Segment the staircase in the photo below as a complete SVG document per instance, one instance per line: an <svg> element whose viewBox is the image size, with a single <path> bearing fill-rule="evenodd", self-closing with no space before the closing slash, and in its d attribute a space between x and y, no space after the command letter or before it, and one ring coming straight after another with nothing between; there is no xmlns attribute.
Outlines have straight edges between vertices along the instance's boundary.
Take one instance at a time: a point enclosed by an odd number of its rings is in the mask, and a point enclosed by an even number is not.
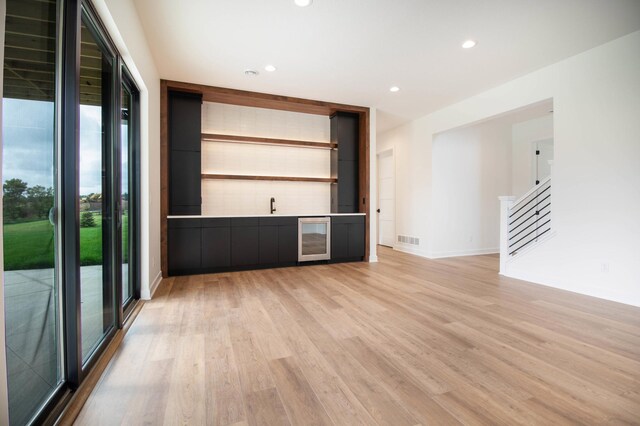
<svg viewBox="0 0 640 426"><path fill-rule="evenodd" d="M549 235L552 227L551 212L551 175L537 184L521 197L516 200L514 196L503 196L499 197L501 205L500 273L504 273L509 260L538 243L541 238Z"/></svg>

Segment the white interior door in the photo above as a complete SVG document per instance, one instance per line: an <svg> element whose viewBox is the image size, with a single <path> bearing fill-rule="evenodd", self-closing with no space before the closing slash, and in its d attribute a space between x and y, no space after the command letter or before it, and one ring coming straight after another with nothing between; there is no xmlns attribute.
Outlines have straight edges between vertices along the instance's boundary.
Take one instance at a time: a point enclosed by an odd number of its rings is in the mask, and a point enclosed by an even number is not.
<svg viewBox="0 0 640 426"><path fill-rule="evenodd" d="M377 163L378 165L378 243L392 248L395 240L395 172L393 151L389 150L378 155Z"/></svg>

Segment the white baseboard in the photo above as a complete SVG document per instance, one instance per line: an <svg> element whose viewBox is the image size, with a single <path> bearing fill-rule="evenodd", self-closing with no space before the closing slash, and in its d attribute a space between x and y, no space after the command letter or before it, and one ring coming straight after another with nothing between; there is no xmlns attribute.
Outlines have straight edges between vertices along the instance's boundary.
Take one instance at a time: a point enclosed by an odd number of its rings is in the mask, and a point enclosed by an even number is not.
<svg viewBox="0 0 640 426"><path fill-rule="evenodd" d="M411 254L425 258L430 259L430 257L423 251L419 249L402 245L394 245L393 249L401 252Z"/></svg>
<svg viewBox="0 0 640 426"><path fill-rule="evenodd" d="M632 306L640 307L640 300L637 296L615 292L610 289L606 289L584 285L581 282L579 290L575 284L554 280L550 277L542 276L527 271L517 270L503 273L501 275L534 284L592 297Z"/></svg>
<svg viewBox="0 0 640 426"><path fill-rule="evenodd" d="M378 262L378 256L376 255L370 255L369 258L369 263L374 263Z"/></svg>
<svg viewBox="0 0 640 426"><path fill-rule="evenodd" d="M402 252L419 256L424 258L431 259L436 259L452 257L457 257L479 255L490 254L494 254L499 253L499 248L472 249L470 250L459 251L441 252L433 254L429 254L421 250L406 246L396 245L392 249Z"/></svg>
<svg viewBox="0 0 640 426"><path fill-rule="evenodd" d="M451 257L458 257L480 255L495 254L500 252L499 246L495 248L474 249L457 251L441 252L433 254L428 258L435 259Z"/></svg>
<svg viewBox="0 0 640 426"><path fill-rule="evenodd" d="M160 283L162 280L162 271L159 271L157 275L150 285L149 288L149 294L145 294L145 292L142 292L141 297L141 299L146 300L151 300Z"/></svg>

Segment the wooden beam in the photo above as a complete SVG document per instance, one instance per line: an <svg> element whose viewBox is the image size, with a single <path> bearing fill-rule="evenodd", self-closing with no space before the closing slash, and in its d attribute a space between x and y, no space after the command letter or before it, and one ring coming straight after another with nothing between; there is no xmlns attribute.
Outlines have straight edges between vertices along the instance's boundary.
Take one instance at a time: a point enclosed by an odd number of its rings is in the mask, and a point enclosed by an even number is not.
<svg viewBox="0 0 640 426"><path fill-rule="evenodd" d="M369 109L364 107L340 104L292 97L217 87L173 81L164 80L169 90L175 90L196 93L202 93L204 101L279 110L283 110L295 112L329 116L337 110L351 112L363 113Z"/></svg>

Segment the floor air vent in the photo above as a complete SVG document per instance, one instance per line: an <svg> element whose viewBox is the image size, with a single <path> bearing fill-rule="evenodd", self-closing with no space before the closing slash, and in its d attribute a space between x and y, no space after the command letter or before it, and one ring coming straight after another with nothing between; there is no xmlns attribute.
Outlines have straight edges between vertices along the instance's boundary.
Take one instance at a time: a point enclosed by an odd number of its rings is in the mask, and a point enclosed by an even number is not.
<svg viewBox="0 0 640 426"><path fill-rule="evenodd" d="M419 245L419 238L417 237L413 237L401 235L397 235L398 242L408 244L415 245Z"/></svg>

